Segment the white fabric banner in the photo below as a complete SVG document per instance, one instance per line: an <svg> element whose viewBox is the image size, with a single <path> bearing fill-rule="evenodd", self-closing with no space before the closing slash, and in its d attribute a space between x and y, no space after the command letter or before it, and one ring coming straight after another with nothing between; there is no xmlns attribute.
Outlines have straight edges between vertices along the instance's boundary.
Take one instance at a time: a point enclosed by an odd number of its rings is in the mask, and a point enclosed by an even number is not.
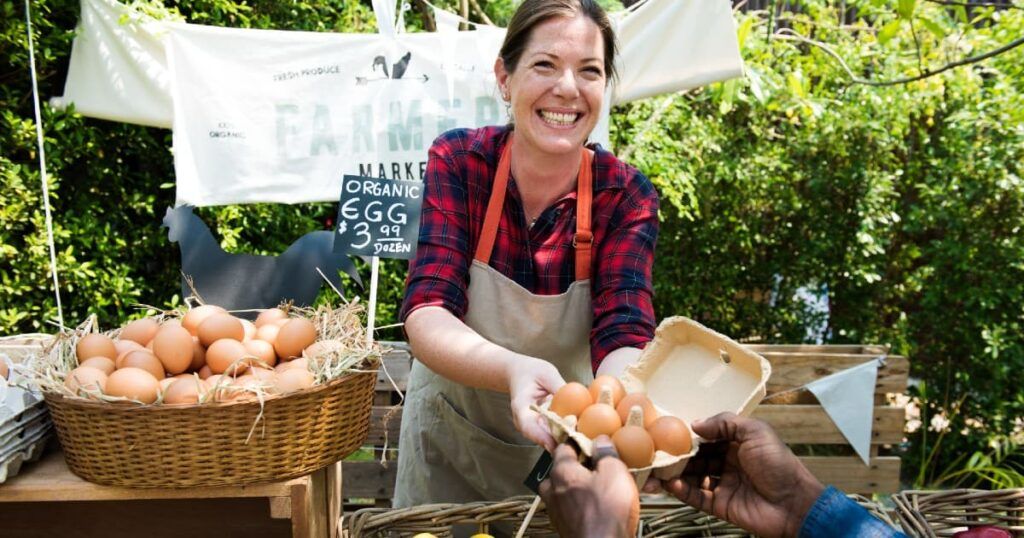
<svg viewBox="0 0 1024 538"><path fill-rule="evenodd" d="M885 360L880 357L870 361L809 383L804 386L816 396L824 409L866 465L869 464L874 405L874 395L878 368Z"/></svg>
<svg viewBox="0 0 1024 538"><path fill-rule="evenodd" d="M111 0L82 0L82 18L74 45L64 98L87 116L173 128L177 202L203 206L235 203L337 201L343 173L402 179L420 179L430 143L438 134L455 127L476 127L506 122L505 107L497 94L493 66L505 29L480 25L472 32L396 33L394 0L374 0L382 34L340 34L224 28L181 23L148 21L128 7ZM696 87L743 74L729 1L725 0L649 0L638 8L615 17L620 37L619 82L614 86L592 139L608 146L608 108L617 103Z"/></svg>

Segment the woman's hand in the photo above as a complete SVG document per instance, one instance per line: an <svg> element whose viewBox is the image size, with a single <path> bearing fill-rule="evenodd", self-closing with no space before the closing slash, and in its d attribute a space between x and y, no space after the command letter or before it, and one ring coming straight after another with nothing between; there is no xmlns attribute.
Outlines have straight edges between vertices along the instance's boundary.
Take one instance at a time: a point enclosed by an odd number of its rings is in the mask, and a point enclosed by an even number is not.
<svg viewBox="0 0 1024 538"><path fill-rule="evenodd" d="M508 390L510 395L512 415L516 427L524 436L551 452L555 451L556 443L544 417L529 407L533 404L539 404L549 395L553 394L566 383L555 366L548 362L534 357L521 356L510 362L508 376L509 381Z"/></svg>

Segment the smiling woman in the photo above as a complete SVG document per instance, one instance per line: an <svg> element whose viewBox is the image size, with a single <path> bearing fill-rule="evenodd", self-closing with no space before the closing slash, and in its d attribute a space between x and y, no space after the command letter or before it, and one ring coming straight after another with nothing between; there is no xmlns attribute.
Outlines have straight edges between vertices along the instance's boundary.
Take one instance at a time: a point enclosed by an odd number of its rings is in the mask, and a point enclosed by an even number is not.
<svg viewBox="0 0 1024 538"><path fill-rule="evenodd" d="M529 492L521 483L544 448L554 449L554 441L543 419L529 408L552 394L568 380L589 383L595 372L615 374L635 359L654 333L651 269L658 226L656 192L647 178L596 144L585 143L596 125L615 60L615 37L605 12L592 0L524 0L513 17L494 68L499 91L511 108L511 125L448 131L435 141L428 154L418 251L411 264L401 316L415 356L402 422L395 506L500 499Z"/></svg>

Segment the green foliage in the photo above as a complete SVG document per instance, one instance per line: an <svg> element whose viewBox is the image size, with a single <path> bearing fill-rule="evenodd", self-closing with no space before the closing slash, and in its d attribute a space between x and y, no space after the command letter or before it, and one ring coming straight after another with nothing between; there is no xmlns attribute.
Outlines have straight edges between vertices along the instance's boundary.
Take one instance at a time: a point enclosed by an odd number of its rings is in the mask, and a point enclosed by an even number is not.
<svg viewBox="0 0 1024 538"><path fill-rule="evenodd" d="M913 376L923 381L910 392L927 417L942 416L942 436L928 420L909 437L904 468L915 485L963 483L992 486L1016 483L1024 456L1016 447L993 454L989 447L1024 431L1024 397L1017 374L1024 366L1024 186L1021 181L1024 158L1024 93L1021 86L1024 49L1018 48L989 61L904 85L878 87L851 83L851 76L821 47L790 37L796 34L825 44L847 62L855 76L878 81L909 77L966 55L982 53L1014 39L1024 31L1024 10L973 9L973 27L962 24L960 11L925 3L854 3L862 18L840 29L838 13L826 2L812 1L774 23L786 25L781 38L768 40L768 15L754 12L739 18L738 31L749 77L685 94L621 107L613 117L618 149L656 182L664 202L656 268L656 306L660 315L687 314L731 335L775 342L799 342L822 320L795 295L801 286L827 293L832 307L825 341L839 343L888 343L911 358Z"/></svg>
<svg viewBox="0 0 1024 538"><path fill-rule="evenodd" d="M656 182L663 200L655 280L658 315L687 314L727 334L776 342L808 341L808 329L827 321L826 342L891 343L895 352L910 356L918 383L910 392L923 416L903 451L910 481L923 484L1006 485L1020 476L1024 399L1015 374L1024 368L1024 187L1021 182L1024 148L1024 52L1019 48L993 59L905 85L875 87L857 84L827 50L797 39L766 39L780 28L822 43L845 60L856 77L878 80L912 76L953 59L990 50L1024 33L1024 10L966 9L905 0L846 2L859 18L841 27L835 7L822 0L806 0L798 12L770 19L765 13L738 14L738 33L749 76L700 90L619 107L613 117L614 146ZM179 302L178 250L159 227L164 208L174 203L169 131L95 120L43 106L46 149L65 317L74 323L94 312L106 328L142 314L134 305L168 306ZM22 2L0 2L0 238L0 333L42 330L56 314L45 234ZM368 1L301 2L204 0L184 3L135 2L151 13L210 25L319 31L371 32L377 28ZM229 251L278 253L302 233L323 228L335 210L334 204L257 204L200 210ZM79 3L73 0L32 1L40 90L44 98L61 94ZM401 298L405 262L383 261L377 325L393 324ZM827 293L833 310L825 320L795 295L801 287ZM515 1L480 1L490 19L505 25ZM414 11L406 16L411 29L422 27ZM382 336L401 337L393 328ZM931 425L937 415L947 424Z"/></svg>

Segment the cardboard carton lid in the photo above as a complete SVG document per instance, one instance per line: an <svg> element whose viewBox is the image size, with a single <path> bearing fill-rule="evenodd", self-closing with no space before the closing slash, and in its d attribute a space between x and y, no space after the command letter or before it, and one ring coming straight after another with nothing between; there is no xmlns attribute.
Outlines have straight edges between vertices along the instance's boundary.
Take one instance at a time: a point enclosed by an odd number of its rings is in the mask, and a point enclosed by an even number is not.
<svg viewBox="0 0 1024 538"><path fill-rule="evenodd" d="M664 320L658 327L654 340L646 347L637 364L628 367L622 376L622 381L628 392L644 391L659 410L680 418L688 423L724 412L731 412L744 416L749 415L764 396L771 369L767 360L725 336L685 317L673 317Z"/></svg>

